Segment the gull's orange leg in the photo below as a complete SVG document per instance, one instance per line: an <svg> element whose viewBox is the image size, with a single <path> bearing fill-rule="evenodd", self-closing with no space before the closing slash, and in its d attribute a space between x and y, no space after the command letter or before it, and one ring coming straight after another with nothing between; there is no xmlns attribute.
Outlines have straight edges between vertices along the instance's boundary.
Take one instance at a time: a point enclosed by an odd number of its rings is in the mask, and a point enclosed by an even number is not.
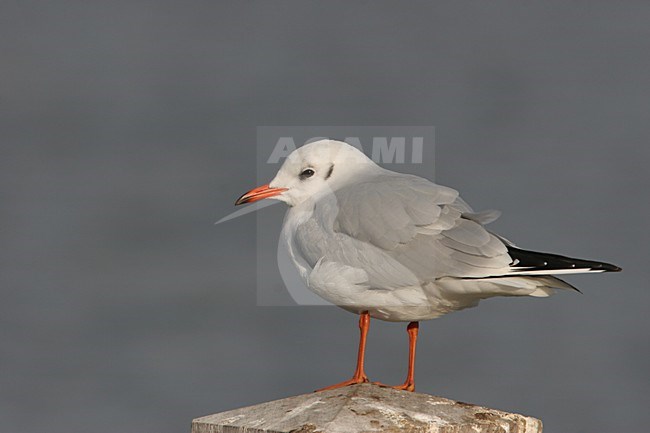
<svg viewBox="0 0 650 433"><path fill-rule="evenodd" d="M364 311L360 315L359 321L360 337L358 352L357 365L354 374L352 378L343 382L323 388L317 390L316 392L321 391L334 389L360 383L367 383L369 380L364 371L365 350L367 334L369 329L370 317L368 312Z"/></svg>
<svg viewBox="0 0 650 433"><path fill-rule="evenodd" d="M415 361L415 355L417 339L419 327L419 322L410 322L406 329L409 336L409 361L407 377L403 385L391 386L392 388L400 390L405 390L413 392L415 389L414 377ZM388 386L378 382L372 382L375 384L382 386Z"/></svg>

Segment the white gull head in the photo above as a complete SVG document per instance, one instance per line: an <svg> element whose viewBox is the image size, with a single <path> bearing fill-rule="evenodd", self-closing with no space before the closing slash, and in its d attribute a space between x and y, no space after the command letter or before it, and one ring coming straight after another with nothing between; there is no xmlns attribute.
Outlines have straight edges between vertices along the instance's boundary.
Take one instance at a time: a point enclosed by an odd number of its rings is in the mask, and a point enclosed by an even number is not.
<svg viewBox="0 0 650 433"><path fill-rule="evenodd" d="M309 199L313 199L336 190L349 183L354 179L367 173L382 169L358 149L344 142L326 139L307 144L295 150L289 155L276 175L269 184L252 190L240 197L236 204L249 203L265 198L270 198L282 201L291 206L296 206Z"/></svg>

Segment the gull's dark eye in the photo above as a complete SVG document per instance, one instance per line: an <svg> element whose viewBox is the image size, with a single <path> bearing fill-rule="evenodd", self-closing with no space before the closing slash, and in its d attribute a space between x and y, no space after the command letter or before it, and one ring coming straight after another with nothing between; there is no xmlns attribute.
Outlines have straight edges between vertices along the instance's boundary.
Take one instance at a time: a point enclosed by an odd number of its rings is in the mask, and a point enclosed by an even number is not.
<svg viewBox="0 0 650 433"><path fill-rule="evenodd" d="M303 170L300 174L300 176L299 176L301 180L304 179L309 178L315 174L314 170L308 168L308 169Z"/></svg>

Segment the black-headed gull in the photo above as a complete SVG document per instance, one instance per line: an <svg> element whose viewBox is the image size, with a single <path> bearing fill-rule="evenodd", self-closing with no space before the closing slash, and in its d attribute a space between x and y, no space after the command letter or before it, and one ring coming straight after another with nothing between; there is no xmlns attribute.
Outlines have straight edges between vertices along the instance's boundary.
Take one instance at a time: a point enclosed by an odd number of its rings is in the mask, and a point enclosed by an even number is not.
<svg viewBox="0 0 650 433"><path fill-rule="evenodd" d="M388 321L408 322L409 362L406 382L394 388L414 391L415 352L419 321L436 318L450 312L476 306L481 299L499 296L550 296L554 289L576 289L558 278L556 274L620 271L616 265L520 249L506 239L488 231L484 226L498 217L497 211L475 213L460 197L456 190L435 184L421 177L390 171L377 165L356 148L340 141L322 140L302 146L290 154L272 181L241 196L235 204L249 203L265 198L281 200L290 206L285 219L282 236L294 263L308 287L326 300L359 315L360 339L356 371L351 379L323 389L329 389L368 381L364 368L365 343L371 317Z"/></svg>

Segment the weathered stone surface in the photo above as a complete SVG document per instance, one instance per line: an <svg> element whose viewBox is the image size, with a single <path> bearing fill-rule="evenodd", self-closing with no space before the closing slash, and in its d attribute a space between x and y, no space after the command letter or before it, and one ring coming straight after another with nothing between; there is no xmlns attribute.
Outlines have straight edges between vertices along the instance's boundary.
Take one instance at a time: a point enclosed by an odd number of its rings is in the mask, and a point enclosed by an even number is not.
<svg viewBox="0 0 650 433"><path fill-rule="evenodd" d="M296 396L195 419L192 424L192 433L319 433L402 432L417 433L421 432L440 433L542 433L542 422L534 418L495 410L424 394L400 391L368 384L362 384L334 390Z"/></svg>

